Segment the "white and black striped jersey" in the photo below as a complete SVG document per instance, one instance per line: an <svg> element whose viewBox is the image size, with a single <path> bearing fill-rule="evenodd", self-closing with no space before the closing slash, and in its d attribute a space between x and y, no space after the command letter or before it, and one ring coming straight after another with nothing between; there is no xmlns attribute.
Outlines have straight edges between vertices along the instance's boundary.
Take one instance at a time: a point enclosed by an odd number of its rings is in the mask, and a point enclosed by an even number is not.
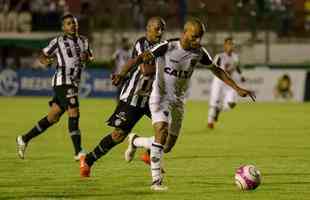
<svg viewBox="0 0 310 200"><path fill-rule="evenodd" d="M189 87L189 83L194 69L197 63L201 63L202 65L207 66L213 64L212 59L206 49L202 47L194 50L186 50L182 48L179 38L171 40L165 41L153 47L150 51L153 55L156 60L156 73L151 95L151 101L157 102L161 101L165 99L174 102L178 102L183 103L185 99L186 94Z"/></svg>
<svg viewBox="0 0 310 200"><path fill-rule="evenodd" d="M82 71L86 64L82 62L80 57L82 52L87 52L92 58L92 52L90 49L89 44L87 38L82 36L78 36L74 38L64 35L60 35L50 41L49 45L43 49L44 55L51 57L56 55L57 61L56 71L52 80L52 87L64 85L73 85L78 86L80 81Z"/></svg>
<svg viewBox="0 0 310 200"><path fill-rule="evenodd" d="M239 57L236 53L232 52L230 55L225 52L217 54L214 58L214 63L218 64L216 65L218 66L229 74L232 75L236 70L240 63L239 62Z"/></svg>
<svg viewBox="0 0 310 200"><path fill-rule="evenodd" d="M142 108L148 105L149 96L152 88L152 84L154 79L154 75L149 76L145 76L141 73L140 68L138 65L131 70L129 74L129 78L127 80L124 84L120 95L120 100L125 102L133 106ZM132 54L132 58L133 58L139 55L145 51L150 49L153 45L148 41L146 37L140 37L136 42L133 49ZM154 60L153 62L149 64L155 64Z"/></svg>

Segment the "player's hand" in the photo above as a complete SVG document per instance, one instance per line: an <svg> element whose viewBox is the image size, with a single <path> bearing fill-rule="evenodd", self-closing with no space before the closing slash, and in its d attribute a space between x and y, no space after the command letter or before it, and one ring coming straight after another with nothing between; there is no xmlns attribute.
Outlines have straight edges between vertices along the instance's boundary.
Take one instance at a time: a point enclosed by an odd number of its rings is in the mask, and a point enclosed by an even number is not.
<svg viewBox="0 0 310 200"><path fill-rule="evenodd" d="M48 66L52 64L53 64L54 60L55 62L54 58L50 58L46 57L42 59L40 59L41 64L45 65L43 66Z"/></svg>
<svg viewBox="0 0 310 200"><path fill-rule="evenodd" d="M142 59L144 63L146 63L153 59L153 54L147 51L143 53L142 54Z"/></svg>
<svg viewBox="0 0 310 200"><path fill-rule="evenodd" d="M240 95L238 96L245 97L249 96L255 103L256 96L254 92L254 91L247 90L242 88L238 88L237 93Z"/></svg>
<svg viewBox="0 0 310 200"><path fill-rule="evenodd" d="M117 86L123 81L124 77L122 75L118 74L112 74L111 76L112 84L115 86Z"/></svg>
<svg viewBox="0 0 310 200"><path fill-rule="evenodd" d="M82 52L80 56L81 61L83 62L87 62L89 60L89 56L87 52Z"/></svg>

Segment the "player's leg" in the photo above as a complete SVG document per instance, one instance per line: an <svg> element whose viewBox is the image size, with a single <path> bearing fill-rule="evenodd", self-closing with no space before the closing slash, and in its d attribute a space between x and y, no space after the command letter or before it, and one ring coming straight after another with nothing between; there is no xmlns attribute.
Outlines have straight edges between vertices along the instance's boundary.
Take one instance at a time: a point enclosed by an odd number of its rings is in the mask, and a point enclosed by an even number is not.
<svg viewBox="0 0 310 200"><path fill-rule="evenodd" d="M80 116L79 111L79 107L71 107L69 106L67 111L68 115L68 128L69 132L72 142L74 148L74 152L75 156L74 155L74 160L78 161L80 157L80 156L85 155L85 151L84 153L81 142L81 131L79 127L79 122Z"/></svg>
<svg viewBox="0 0 310 200"><path fill-rule="evenodd" d="M214 124L218 119L218 118L220 111L221 96L222 90L222 84L218 78L217 80L216 76L213 80L211 87L211 91L209 103L208 118L208 128L212 129L214 128Z"/></svg>
<svg viewBox="0 0 310 200"><path fill-rule="evenodd" d="M152 184L151 189L154 190L166 190L167 188L162 185L163 178L161 170L163 151L165 142L168 135L168 123L166 122L160 121L162 122L157 122L153 124L153 127L155 131L155 138L154 142L153 142L150 150L151 162L151 166Z"/></svg>
<svg viewBox="0 0 310 200"><path fill-rule="evenodd" d="M163 186L162 184L163 178L161 170L162 160L164 145L166 141L168 134L169 122L170 112L168 108L168 103L166 102L157 103L159 102L155 103L150 103L150 107L152 115L152 122L155 133L155 138L150 150L151 162L151 168L152 182L151 189L154 190L167 190L167 187Z"/></svg>
<svg viewBox="0 0 310 200"><path fill-rule="evenodd" d="M169 120L169 127L168 134L169 132L164 148L164 153L166 153L170 152L176 143L177 140L181 130L183 119L184 112L184 108L183 104L184 103L172 106L171 107L171 116Z"/></svg>
<svg viewBox="0 0 310 200"><path fill-rule="evenodd" d="M79 117L80 119L79 107L78 88L72 85L65 85L67 86L62 86L56 87L57 96L61 107L65 108L67 112L68 116L68 130L73 144L74 150L74 159L78 161L79 154L83 154L81 143L81 132L79 126Z"/></svg>
<svg viewBox="0 0 310 200"><path fill-rule="evenodd" d="M59 121L59 119L63 113L64 112L62 108L55 102L51 101L50 104L51 106L47 116L44 117L40 120L38 122L34 127L25 134L17 137L16 141L17 143L17 148L19 157L22 159L24 158L25 152L27 145L30 141L32 139L36 137L42 133L55 123Z"/></svg>
<svg viewBox="0 0 310 200"><path fill-rule="evenodd" d="M129 105L125 103L120 101L115 111L108 121L108 125L116 128L112 132L107 134L92 151L87 154L86 157L81 159L80 168L80 175L83 177L88 177L90 174L90 167L99 159L111 150L113 147L122 142L134 126L144 114L142 110L138 108Z"/></svg>
<svg viewBox="0 0 310 200"><path fill-rule="evenodd" d="M141 137L136 134L136 133L132 133L128 135L128 146L124 154L125 160L128 162L132 161L133 159L137 148L142 148L146 149L146 150L141 157L141 160L147 164L150 165L150 152L151 144L152 144L154 140L154 136L150 137ZM149 106L148 106L144 108L144 112L150 119L151 117L151 112L149 108Z"/></svg>
<svg viewBox="0 0 310 200"><path fill-rule="evenodd" d="M233 109L236 105L236 97L237 95L235 91L231 88L227 86L226 86L227 88L225 90L225 94L223 104L223 111L227 111Z"/></svg>
<svg viewBox="0 0 310 200"><path fill-rule="evenodd" d="M135 133L130 133L128 136L128 145L126 150L124 154L125 160L128 162L132 161L137 148L143 148L147 150L149 150L154 140L154 137L141 137L139 136ZM145 152L146 155L149 152Z"/></svg>

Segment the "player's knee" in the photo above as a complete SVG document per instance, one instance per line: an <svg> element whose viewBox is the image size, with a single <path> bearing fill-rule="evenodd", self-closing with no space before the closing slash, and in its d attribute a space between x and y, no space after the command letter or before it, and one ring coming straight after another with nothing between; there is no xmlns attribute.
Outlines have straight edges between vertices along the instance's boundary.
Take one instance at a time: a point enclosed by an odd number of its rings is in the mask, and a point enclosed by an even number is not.
<svg viewBox="0 0 310 200"><path fill-rule="evenodd" d="M47 120L48 118L48 121L52 124L54 124L58 122L61 116L61 114L55 114L51 115L48 115Z"/></svg>
<svg viewBox="0 0 310 200"><path fill-rule="evenodd" d="M79 117L79 111L78 107L74 108L69 108L68 111L68 116L71 117Z"/></svg>
<svg viewBox="0 0 310 200"><path fill-rule="evenodd" d="M124 131L120 129L117 129L113 131L111 135L112 136L112 140L116 143L120 143L125 139L126 135L125 131Z"/></svg>

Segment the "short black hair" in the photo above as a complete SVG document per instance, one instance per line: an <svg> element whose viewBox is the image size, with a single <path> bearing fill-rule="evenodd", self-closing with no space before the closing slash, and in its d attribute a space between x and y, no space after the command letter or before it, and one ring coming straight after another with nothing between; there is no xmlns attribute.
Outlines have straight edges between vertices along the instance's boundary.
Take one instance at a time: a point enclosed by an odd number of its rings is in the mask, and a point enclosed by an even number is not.
<svg viewBox="0 0 310 200"><path fill-rule="evenodd" d="M71 14L67 14L61 17L61 19L62 23L65 19L70 18L75 19L75 16Z"/></svg>
<svg viewBox="0 0 310 200"><path fill-rule="evenodd" d="M224 40L225 43L229 41L233 41L233 37L229 36L230 37L226 37Z"/></svg>

